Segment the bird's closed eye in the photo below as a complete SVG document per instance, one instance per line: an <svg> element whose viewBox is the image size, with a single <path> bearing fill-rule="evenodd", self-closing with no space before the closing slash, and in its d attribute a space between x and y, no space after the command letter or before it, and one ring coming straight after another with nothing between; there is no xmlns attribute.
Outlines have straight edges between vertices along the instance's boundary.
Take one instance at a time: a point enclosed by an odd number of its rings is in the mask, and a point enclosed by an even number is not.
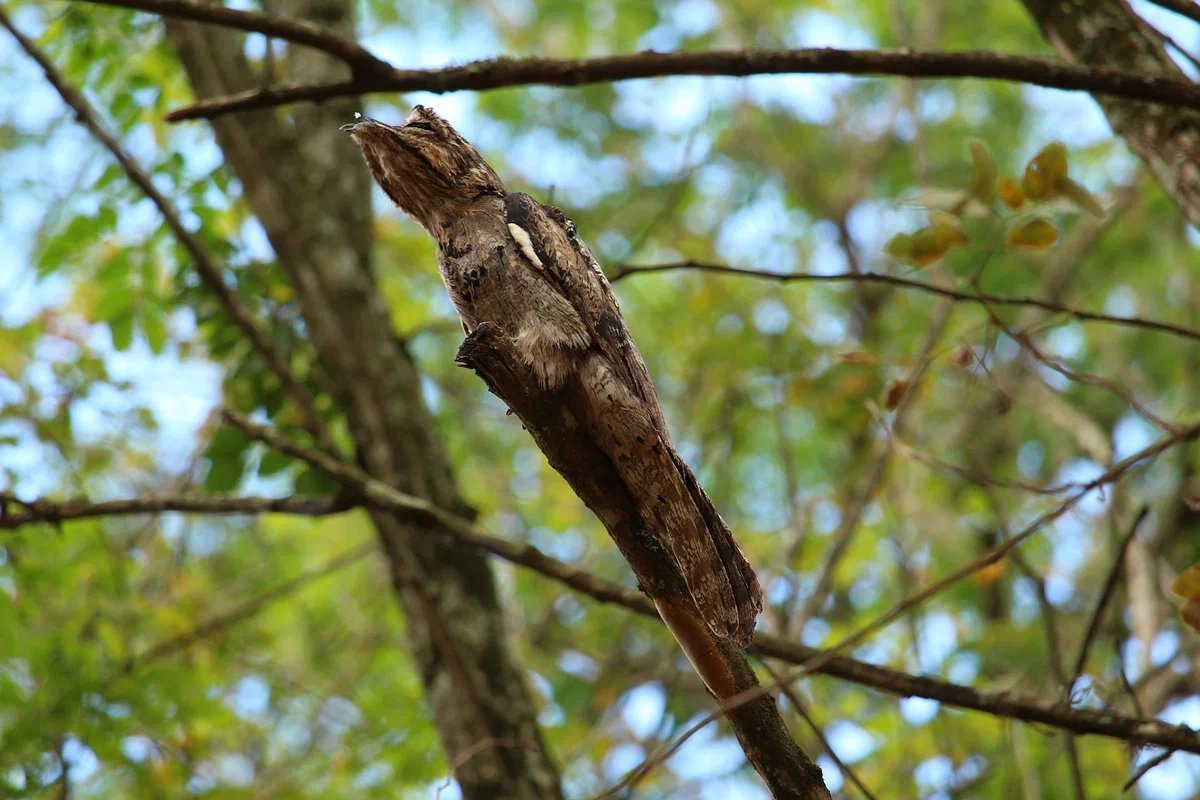
<svg viewBox="0 0 1200 800"><path fill-rule="evenodd" d="M404 126L406 128L416 128L424 130L433 131L433 125L427 122L415 121L416 122L411 122Z"/></svg>

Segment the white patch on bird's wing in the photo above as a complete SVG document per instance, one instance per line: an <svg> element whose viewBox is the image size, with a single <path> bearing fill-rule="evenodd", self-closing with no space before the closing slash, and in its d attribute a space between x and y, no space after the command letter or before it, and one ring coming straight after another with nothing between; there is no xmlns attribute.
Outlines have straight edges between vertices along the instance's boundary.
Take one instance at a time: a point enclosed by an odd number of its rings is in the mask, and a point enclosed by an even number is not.
<svg viewBox="0 0 1200 800"><path fill-rule="evenodd" d="M523 229L515 223L508 223L508 229L524 255L536 268L543 268L543 264L535 251L529 234Z"/></svg>

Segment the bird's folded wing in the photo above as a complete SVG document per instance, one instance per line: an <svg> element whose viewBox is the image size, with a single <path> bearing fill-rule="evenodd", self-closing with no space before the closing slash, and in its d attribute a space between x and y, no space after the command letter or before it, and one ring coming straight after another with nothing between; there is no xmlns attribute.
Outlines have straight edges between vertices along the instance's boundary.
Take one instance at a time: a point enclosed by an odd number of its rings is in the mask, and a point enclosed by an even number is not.
<svg viewBox="0 0 1200 800"><path fill-rule="evenodd" d="M601 269L584 242L579 238L574 224L557 208L545 206L524 193L510 193L506 198L507 221L520 250L532 249L525 257L551 281L576 310L589 329L596 344L631 391L643 400L663 436L668 437L656 394L643 359L627 329L614 294Z"/></svg>

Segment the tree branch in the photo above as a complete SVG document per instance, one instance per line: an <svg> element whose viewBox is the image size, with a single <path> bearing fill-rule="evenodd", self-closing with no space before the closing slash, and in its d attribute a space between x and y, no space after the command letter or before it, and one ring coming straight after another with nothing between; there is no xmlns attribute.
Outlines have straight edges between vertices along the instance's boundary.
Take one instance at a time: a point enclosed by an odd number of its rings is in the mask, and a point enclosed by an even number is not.
<svg viewBox="0 0 1200 800"><path fill-rule="evenodd" d="M1142 317L1129 317L1079 309L1055 301L1032 297L1016 297L964 290L883 273L870 272L856 273L850 272L826 274L814 273L783 273L688 260L681 262L642 266L618 265L609 280L615 282L631 276L685 270L754 278L785 283L799 282L870 283L920 291L962 302L972 302L982 305L1033 307L1070 316L1082 322L1100 322L1150 330L1200 342L1200 331L1180 325Z"/></svg>
<svg viewBox="0 0 1200 800"><path fill-rule="evenodd" d="M173 203L155 187L151 179L100 122L97 115L83 95L70 85L35 44L15 28L5 10L0 6L0 25L8 31L31 59L37 63L62 99L75 113L77 120L108 150L129 178L151 201L161 214L167 226L192 259L197 273L222 304L282 386L299 411L306 430L330 453L339 451L312 402L311 397L292 374L285 357L275 346L270 336L222 277L222 270L209 254L198 238L187 229Z"/></svg>
<svg viewBox="0 0 1200 800"><path fill-rule="evenodd" d="M869 664L759 632L750 649L763 655L809 668L814 671L902 696L918 696L999 716L1051 725L1081 734L1091 734L1200 753L1200 734L1187 727L1129 717L1105 711L1078 709L1005 693L990 693L924 676L917 676ZM645 595L548 556L535 547L491 536L474 523L442 511L437 518L454 540L533 570L601 602L622 606L647 617L659 618L655 605ZM428 512L428 503L396 491L373 479L354 466L341 464L310 448L287 440L269 429L227 412L231 422L246 434L335 475L364 494L369 501L389 510ZM1200 436L1200 425L1195 425L1161 440L1119 462L1002 545L948 577L951 582L999 558L1045 524L1066 512L1086 492L1115 481L1130 469L1180 441ZM948 585L946 578L905 601L898 610L886 615L890 619Z"/></svg>
<svg viewBox="0 0 1200 800"><path fill-rule="evenodd" d="M391 65L375 56L354 41L332 30L303 20L255 11L239 10L216 4L204 4L183 0L81 0L95 4L120 7L148 12L160 16L206 23L264 35L314 48L333 56L346 63L355 75L393 72Z"/></svg>
<svg viewBox="0 0 1200 800"><path fill-rule="evenodd" d="M1200 437L1200 423L1194 423L1160 439L1147 447L1119 461L1079 490L1036 518L1018 533L987 552L918 590L894 605L891 609L858 628L827 649L817 652L779 680L765 686L750 687L722 702L722 711L726 713L756 699L762 694L786 683L791 683L819 670L846 649L860 643L965 578L998 561L1047 525L1063 516L1090 492L1117 481L1127 472L1143 462L1157 456L1174 445ZM631 786L678 750L686 740L718 717L715 711L704 716L673 741L661 747L627 775L612 791Z"/></svg>
<svg viewBox="0 0 1200 800"><path fill-rule="evenodd" d="M0 530L13 529L30 524L45 523L56 525L66 521L103 517L170 512L229 515L238 514L257 514L271 512L310 516L322 516L340 513L354 507L355 503L340 497L297 496L280 498L235 496L222 494L210 495L147 495L136 498L94 502L82 498L58 502L39 500L26 502L6 493L0 493Z"/></svg>
<svg viewBox="0 0 1200 800"><path fill-rule="evenodd" d="M1200 23L1200 7L1192 0L1148 0L1153 4Z"/></svg>
<svg viewBox="0 0 1200 800"><path fill-rule="evenodd" d="M1062 704L1001 692L987 692L926 676L917 676L835 654L813 671L902 697L922 697L952 706L1086 734L1094 734L1136 743L1200 753L1200 733L1187 727ZM192 497L187 495L89 503L85 500L21 503L26 509L41 509L40 517L17 511L0 516L0 528L112 515L172 511L237 514L264 511L300 514L338 513L342 509L333 498ZM534 546L497 537L465 519L448 513L456 526L432 527L429 531L444 531L463 546L483 551L544 576L598 602L620 606L647 618L660 619L653 603L640 592L551 557ZM758 632L749 648L758 654L792 664L801 665L827 653L778 636ZM411 511L415 499L396 491L362 473L357 467L348 466L341 476L348 484L376 498L372 501L391 511ZM246 433L273 445L286 445L293 454L323 468L326 457L318 451L283 439L269 429L249 423ZM192 641L248 616L246 608L213 619L181 638ZM134 660L140 663L179 648L162 644L149 648ZM254 601L254 608L262 607L264 598L276 598L295 584L293 579Z"/></svg>
<svg viewBox="0 0 1200 800"><path fill-rule="evenodd" d="M228 113L305 101L319 102L336 97L386 92L427 91L438 93L467 90L478 91L526 85L576 86L595 83L685 75L740 77L767 74L838 74L939 79L973 78L1008 81L1191 108L1200 108L1200 86L1187 81L1110 69L1092 69L1047 59L983 51L941 52L903 50L850 50L816 48L787 50L740 50L660 53L654 51L579 59L556 59L536 57L487 59L444 68L376 70L347 81L289 85L251 90L199 102L166 115L169 121L216 117Z"/></svg>

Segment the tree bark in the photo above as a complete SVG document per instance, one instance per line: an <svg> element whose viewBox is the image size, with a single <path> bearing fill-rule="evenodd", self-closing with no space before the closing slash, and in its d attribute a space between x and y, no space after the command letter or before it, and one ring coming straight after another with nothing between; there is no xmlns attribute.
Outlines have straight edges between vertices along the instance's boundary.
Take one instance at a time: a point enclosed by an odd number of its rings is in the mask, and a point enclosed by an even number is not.
<svg viewBox="0 0 1200 800"><path fill-rule="evenodd" d="M289 121L273 110L229 116L213 124L227 164L242 182L246 201L265 229L281 267L295 289L309 335L351 430L361 464L376 478L462 515L471 513L458 493L447 457L421 398L418 373L404 343L396 337L371 269L371 187L354 145L338 128L358 106L353 98L320 106L291 108ZM542 740L526 682L507 645L491 567L481 554L462 551L428 530L429 521L378 510L372 513L396 592L406 614L410 646L425 687L429 709L465 798L483 800L498 798L561 799L560 781ZM167 19L168 34L200 99L253 88L257 79L243 52L244 35ZM290 0L282 11L351 33L353 3L348 0ZM326 80L342 74L345 68L322 53L291 47L282 69L293 79Z"/></svg>
<svg viewBox="0 0 1200 800"><path fill-rule="evenodd" d="M1065 60L1090 67L1117 68L1147 75L1189 80L1187 76L1167 53L1161 35L1135 13L1125 0L1023 0L1025 6L1038 24L1046 38ZM1161 186L1176 203L1191 224L1200 226L1200 112L1177 107L1139 103L1117 98L1094 95L1115 130L1147 165Z"/></svg>

